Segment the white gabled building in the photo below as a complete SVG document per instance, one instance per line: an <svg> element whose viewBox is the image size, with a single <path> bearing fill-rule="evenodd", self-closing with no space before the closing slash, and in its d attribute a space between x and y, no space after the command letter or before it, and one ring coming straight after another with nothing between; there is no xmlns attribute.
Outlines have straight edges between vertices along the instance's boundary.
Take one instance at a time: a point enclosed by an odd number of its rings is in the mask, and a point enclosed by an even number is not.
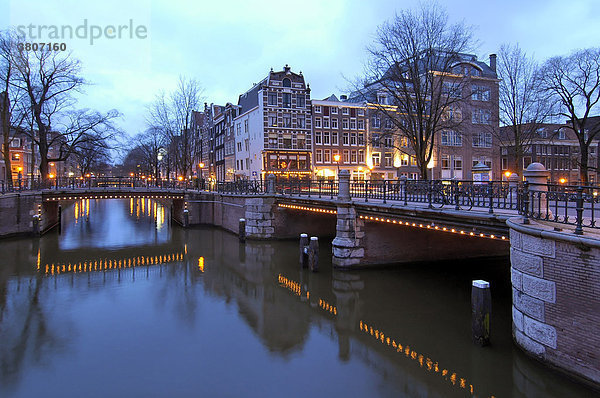
<svg viewBox="0 0 600 398"><path fill-rule="evenodd" d="M267 77L239 97L238 104L241 113L235 118L235 158L236 178L251 179L265 178L266 174L272 173L283 179L294 179L311 178L312 130L310 88L305 82L303 75L291 72L290 67L286 65L282 71L276 72L271 70Z"/></svg>

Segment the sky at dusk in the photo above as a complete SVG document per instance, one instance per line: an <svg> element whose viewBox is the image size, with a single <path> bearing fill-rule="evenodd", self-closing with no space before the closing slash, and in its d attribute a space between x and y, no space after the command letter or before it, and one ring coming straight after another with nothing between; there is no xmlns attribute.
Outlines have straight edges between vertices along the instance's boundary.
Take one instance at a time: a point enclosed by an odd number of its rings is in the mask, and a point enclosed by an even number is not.
<svg viewBox="0 0 600 398"><path fill-rule="evenodd" d="M365 48L372 42L377 26L401 10L418 6L418 0L372 0L368 1L308 0L297 2L232 0L224 1L188 1L112 0L96 1L0 0L0 26L68 26L94 25L104 28L117 25L143 26L147 33L144 38L129 36L129 28L123 29L121 38L99 38L91 45L89 38L79 38L43 41L66 43L73 56L81 60L83 67L82 76L91 83L79 100L79 106L105 111L114 108L124 114L119 124L128 133L133 135L145 129L146 107L161 90L168 92L174 88L180 75L197 79L204 89L204 101L222 104L229 102L236 103L239 95L266 76L270 68L280 70L288 63L294 72L302 71L312 89L311 98L318 99L347 91L347 79L360 75L366 57ZM596 22L600 11L600 0L487 0L449 0L438 2L447 8L451 22L464 21L475 28L480 43L474 54L487 62L489 53L497 52L502 43L518 43L526 51L541 61L550 56L566 54L575 49L600 46L600 25Z"/></svg>

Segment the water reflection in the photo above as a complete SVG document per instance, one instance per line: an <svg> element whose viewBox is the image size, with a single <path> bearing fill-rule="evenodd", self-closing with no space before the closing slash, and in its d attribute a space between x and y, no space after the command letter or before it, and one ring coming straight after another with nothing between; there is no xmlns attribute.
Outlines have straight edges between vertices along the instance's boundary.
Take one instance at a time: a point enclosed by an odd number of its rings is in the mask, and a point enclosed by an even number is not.
<svg viewBox="0 0 600 398"><path fill-rule="evenodd" d="M298 268L296 242L249 242L240 247L236 237L220 230L207 228L186 230L168 226L158 202L117 200L74 204L64 211L62 236L55 232L36 240L0 241L0 251L7 253L0 268L0 396L198 396L282 396L533 397L591 396L591 392L555 375L514 349L510 337L510 284L505 260L456 264L444 263L362 272L331 272L327 244L322 244L319 275ZM492 281L494 300L492 347L482 349L470 343L470 279L480 276ZM118 225L109 235L103 223ZM148 230L163 237L148 240Z"/></svg>

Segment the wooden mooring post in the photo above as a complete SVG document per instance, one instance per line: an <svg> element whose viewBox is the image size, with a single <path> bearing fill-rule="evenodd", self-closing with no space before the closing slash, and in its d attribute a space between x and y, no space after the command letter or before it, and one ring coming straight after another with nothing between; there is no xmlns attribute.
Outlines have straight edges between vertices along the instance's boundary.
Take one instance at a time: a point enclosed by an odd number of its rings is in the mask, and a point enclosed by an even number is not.
<svg viewBox="0 0 600 398"><path fill-rule="evenodd" d="M491 295L489 282L482 280L473 280L472 285L471 303L472 305L472 337L474 342L482 347L490 344L490 332L491 310Z"/></svg>
<svg viewBox="0 0 600 398"><path fill-rule="evenodd" d="M244 243L246 240L246 219L244 218L240 218L239 221L239 231L238 229L239 242Z"/></svg>
<svg viewBox="0 0 600 398"><path fill-rule="evenodd" d="M304 233L303 232L300 236L299 249L299 261L302 269L303 268L307 268L308 266L308 246L309 242L308 235Z"/></svg>

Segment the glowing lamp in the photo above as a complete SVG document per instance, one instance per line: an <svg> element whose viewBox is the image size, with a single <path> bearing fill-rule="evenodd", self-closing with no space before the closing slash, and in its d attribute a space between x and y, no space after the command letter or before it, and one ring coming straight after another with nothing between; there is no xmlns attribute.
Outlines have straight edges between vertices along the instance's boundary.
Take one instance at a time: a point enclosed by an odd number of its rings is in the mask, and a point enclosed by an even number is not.
<svg viewBox="0 0 600 398"><path fill-rule="evenodd" d="M178 176L178 180L181 181L183 181L183 176Z"/></svg>
<svg viewBox="0 0 600 398"><path fill-rule="evenodd" d="M565 184L567 182L566 178L562 177L564 178L560 178L559 181L561 184Z"/></svg>
<svg viewBox="0 0 600 398"><path fill-rule="evenodd" d="M505 178L509 178L510 177L512 173L509 171L507 171L503 174L507 177Z"/></svg>

